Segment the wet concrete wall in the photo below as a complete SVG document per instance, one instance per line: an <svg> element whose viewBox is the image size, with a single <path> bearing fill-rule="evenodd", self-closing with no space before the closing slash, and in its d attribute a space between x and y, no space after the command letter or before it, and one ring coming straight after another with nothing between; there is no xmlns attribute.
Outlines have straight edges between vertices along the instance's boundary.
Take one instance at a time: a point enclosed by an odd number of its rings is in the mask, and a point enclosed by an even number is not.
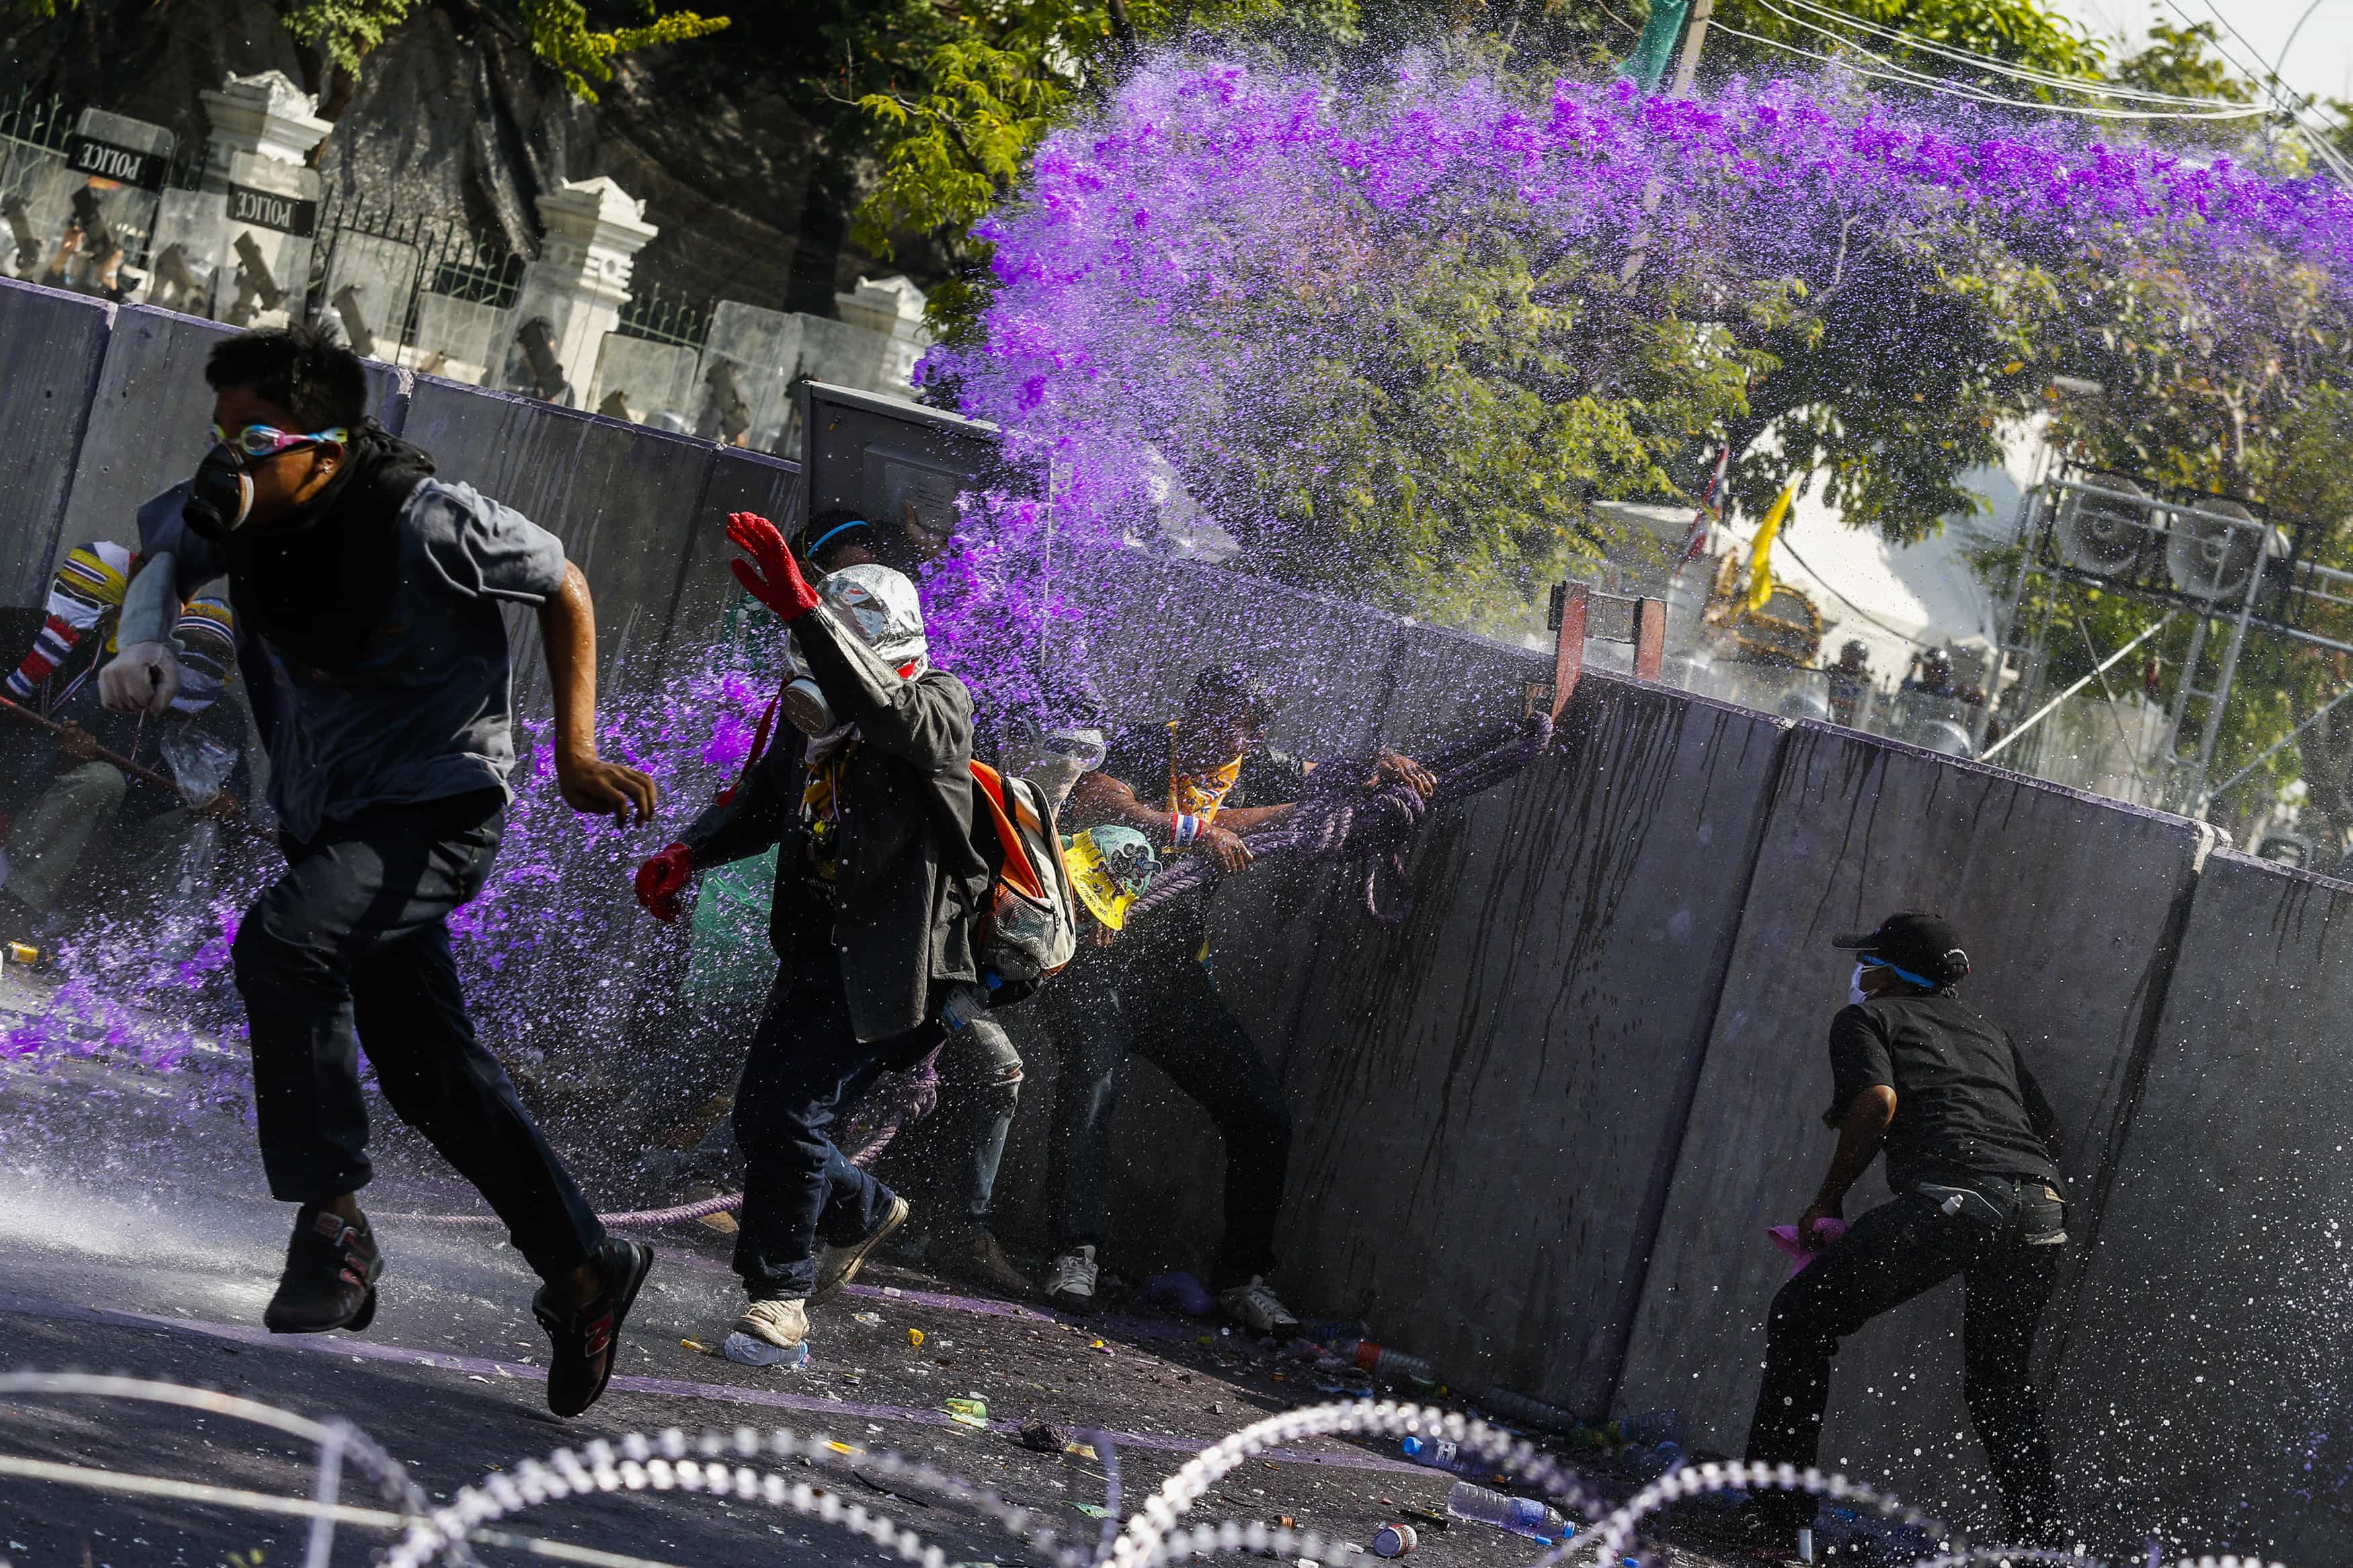
<svg viewBox="0 0 2353 1568"><path fill-rule="evenodd" d="M2063 1477L2073 1509L2120 1548L2156 1533L2168 1542L2306 1563L2353 1562L2353 888L2220 850L2207 860L2073 1317L2053 1314L2053 1409Z"/></svg>
<svg viewBox="0 0 2353 1568"><path fill-rule="evenodd" d="M1405 923L1380 927L1352 887L1331 912L1307 984L1295 990L1282 1061L1300 1129L1283 1240L1286 1282L1312 1300L1365 1316L1462 1381L1497 1382L1580 1409L1609 1405L1707 1036L1774 776L1780 721L1618 681L1593 679L1565 713L1561 748L1514 781L1451 814L1419 853Z"/></svg>
<svg viewBox="0 0 2353 1568"><path fill-rule="evenodd" d="M1820 1121L1831 1097L1826 1027L1846 994L1848 965L1827 945L1836 932L1867 929L1891 909L1938 908L1963 931L1975 968L1967 996L2017 1040L2066 1128L2063 1166L2079 1202L2094 1195L2125 1090L2155 1026L2202 840L2190 824L1820 725L1800 724L1787 738L1767 823L1621 1379L1620 1405L1683 1409L1708 1444L1738 1452L1755 1398L1767 1306L1788 1268L1763 1231L1797 1218L1819 1184L1836 1137ZM1867 1327L1842 1348L1824 1433L1824 1461L1957 1515L1989 1500L1985 1469L1960 1404L1959 1289L1950 1285ZM1887 1198L1882 1165L1849 1194L1849 1217Z"/></svg>
<svg viewBox="0 0 2353 1568"><path fill-rule="evenodd" d="M0 290L0 428L7 432L6 448L0 456L0 605L28 607L42 603L65 516L75 467L96 389L90 369L102 358L111 318L106 305L28 286Z"/></svg>

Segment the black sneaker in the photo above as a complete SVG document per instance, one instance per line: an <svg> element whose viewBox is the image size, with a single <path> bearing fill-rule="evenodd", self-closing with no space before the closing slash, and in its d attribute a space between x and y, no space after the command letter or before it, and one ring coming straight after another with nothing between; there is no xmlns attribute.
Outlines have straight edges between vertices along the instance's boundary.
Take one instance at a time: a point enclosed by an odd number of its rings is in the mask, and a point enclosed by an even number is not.
<svg viewBox="0 0 2353 1568"><path fill-rule="evenodd" d="M619 1331L649 1272L654 1256L651 1247L631 1241L607 1239L596 1264L600 1282L596 1295L583 1306L562 1312L550 1304L550 1288L543 1286L533 1297L533 1312L554 1342L547 1383L549 1408L559 1416L575 1416L586 1411L603 1394L610 1377Z"/></svg>
<svg viewBox="0 0 2353 1568"><path fill-rule="evenodd" d="M280 1284L264 1313L265 1326L272 1332L291 1333L364 1330L373 1321L377 1303L375 1283L384 1264L364 1217L355 1226L326 1209L307 1205L299 1210Z"/></svg>

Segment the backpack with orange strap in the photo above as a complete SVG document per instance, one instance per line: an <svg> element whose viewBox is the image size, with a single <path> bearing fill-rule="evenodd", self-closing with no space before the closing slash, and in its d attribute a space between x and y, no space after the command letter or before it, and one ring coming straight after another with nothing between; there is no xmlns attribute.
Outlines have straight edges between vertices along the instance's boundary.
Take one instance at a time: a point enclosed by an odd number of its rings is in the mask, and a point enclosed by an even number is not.
<svg viewBox="0 0 2353 1568"><path fill-rule="evenodd" d="M1077 946L1076 898L1050 803L1038 785L976 761L970 763L976 801L976 835L994 873L974 931L974 951L987 988L1019 987L1021 994L1070 963Z"/></svg>
<svg viewBox="0 0 2353 1568"><path fill-rule="evenodd" d="M975 839L991 870L991 881L976 921L972 945L984 988L1004 1004L1018 1000L1070 962L1077 947L1077 900L1050 802L1039 785L976 760L969 763L975 799ZM773 732L779 702L773 700L760 721L751 750L734 783L719 794L723 805L764 753Z"/></svg>

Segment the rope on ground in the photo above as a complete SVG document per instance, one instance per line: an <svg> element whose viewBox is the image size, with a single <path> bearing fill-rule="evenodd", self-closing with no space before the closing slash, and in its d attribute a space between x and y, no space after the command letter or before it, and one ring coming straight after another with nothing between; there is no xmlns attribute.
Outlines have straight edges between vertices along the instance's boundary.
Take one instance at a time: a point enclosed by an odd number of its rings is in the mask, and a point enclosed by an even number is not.
<svg viewBox="0 0 2353 1568"><path fill-rule="evenodd" d="M626 1211L595 1216L607 1227L628 1228L645 1227L696 1220L719 1213L733 1211L742 1206L742 1193L733 1193L664 1209ZM409 1213L388 1213L375 1216L383 1219L454 1227L485 1227L504 1225L504 1221L495 1215L448 1215Z"/></svg>

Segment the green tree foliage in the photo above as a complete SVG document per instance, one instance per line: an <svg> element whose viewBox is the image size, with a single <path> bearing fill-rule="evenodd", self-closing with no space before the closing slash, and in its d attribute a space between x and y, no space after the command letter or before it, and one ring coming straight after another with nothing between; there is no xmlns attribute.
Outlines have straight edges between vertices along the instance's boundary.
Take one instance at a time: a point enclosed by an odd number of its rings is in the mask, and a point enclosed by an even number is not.
<svg viewBox="0 0 2353 1568"><path fill-rule="evenodd" d="M571 91L584 100L596 101L593 83L609 81L613 75L612 60L617 55L708 36L729 26L729 17L706 17L690 11L659 11L651 0L645 0L642 21L608 29L591 28L586 8L576 0L518 0L518 10L536 58L559 73Z"/></svg>
<svg viewBox="0 0 2353 1568"><path fill-rule="evenodd" d="M2219 38L2216 25L2210 21L2185 26L2169 26L2161 12L2151 23L2144 47L2120 60L2112 76L2119 85L2149 91L2238 102L2253 102L2253 89L2214 51Z"/></svg>
<svg viewBox="0 0 2353 1568"><path fill-rule="evenodd" d="M967 238L970 226L1012 187L1039 141L1091 89L1150 43L1199 27L1230 37L1289 31L1341 42L1357 37L1355 0L1314 0L1300 5L1272 0L999 0L994 4L943 5L924 31L938 38L919 71L867 92L858 101L882 135L882 177L860 211L857 237L879 255L891 255L893 232L930 232L944 239L961 276L933 293L929 313L936 333L953 341L967 329L981 305L975 283L987 251Z"/></svg>
<svg viewBox="0 0 2353 1568"><path fill-rule="evenodd" d="M299 41L320 49L333 66L356 77L363 60L406 22L426 0L304 0L285 17L286 29Z"/></svg>
<svg viewBox="0 0 2353 1568"><path fill-rule="evenodd" d="M1665 290L1633 298L1571 250L1549 248L1506 221L1481 223L1474 213L1436 235L1362 212L1342 228L1237 260L1240 274L1184 315L1195 352L1173 356L1171 374L1200 376L1155 405L1176 411L1151 436L1197 500L1235 530L1251 571L1485 631L1516 630L1524 609L1574 564L1590 564L1617 542L1598 526L1565 532L1561 520L1586 515L1593 499L1653 495L1671 487L1665 465L1700 432L1742 416L1746 381L1763 363L1735 330ZM1286 341L1301 347L1291 398L1237 416L1215 374L1220 342ZM1769 322L1788 313L1788 295L1778 288L1736 307L1742 321Z"/></svg>

